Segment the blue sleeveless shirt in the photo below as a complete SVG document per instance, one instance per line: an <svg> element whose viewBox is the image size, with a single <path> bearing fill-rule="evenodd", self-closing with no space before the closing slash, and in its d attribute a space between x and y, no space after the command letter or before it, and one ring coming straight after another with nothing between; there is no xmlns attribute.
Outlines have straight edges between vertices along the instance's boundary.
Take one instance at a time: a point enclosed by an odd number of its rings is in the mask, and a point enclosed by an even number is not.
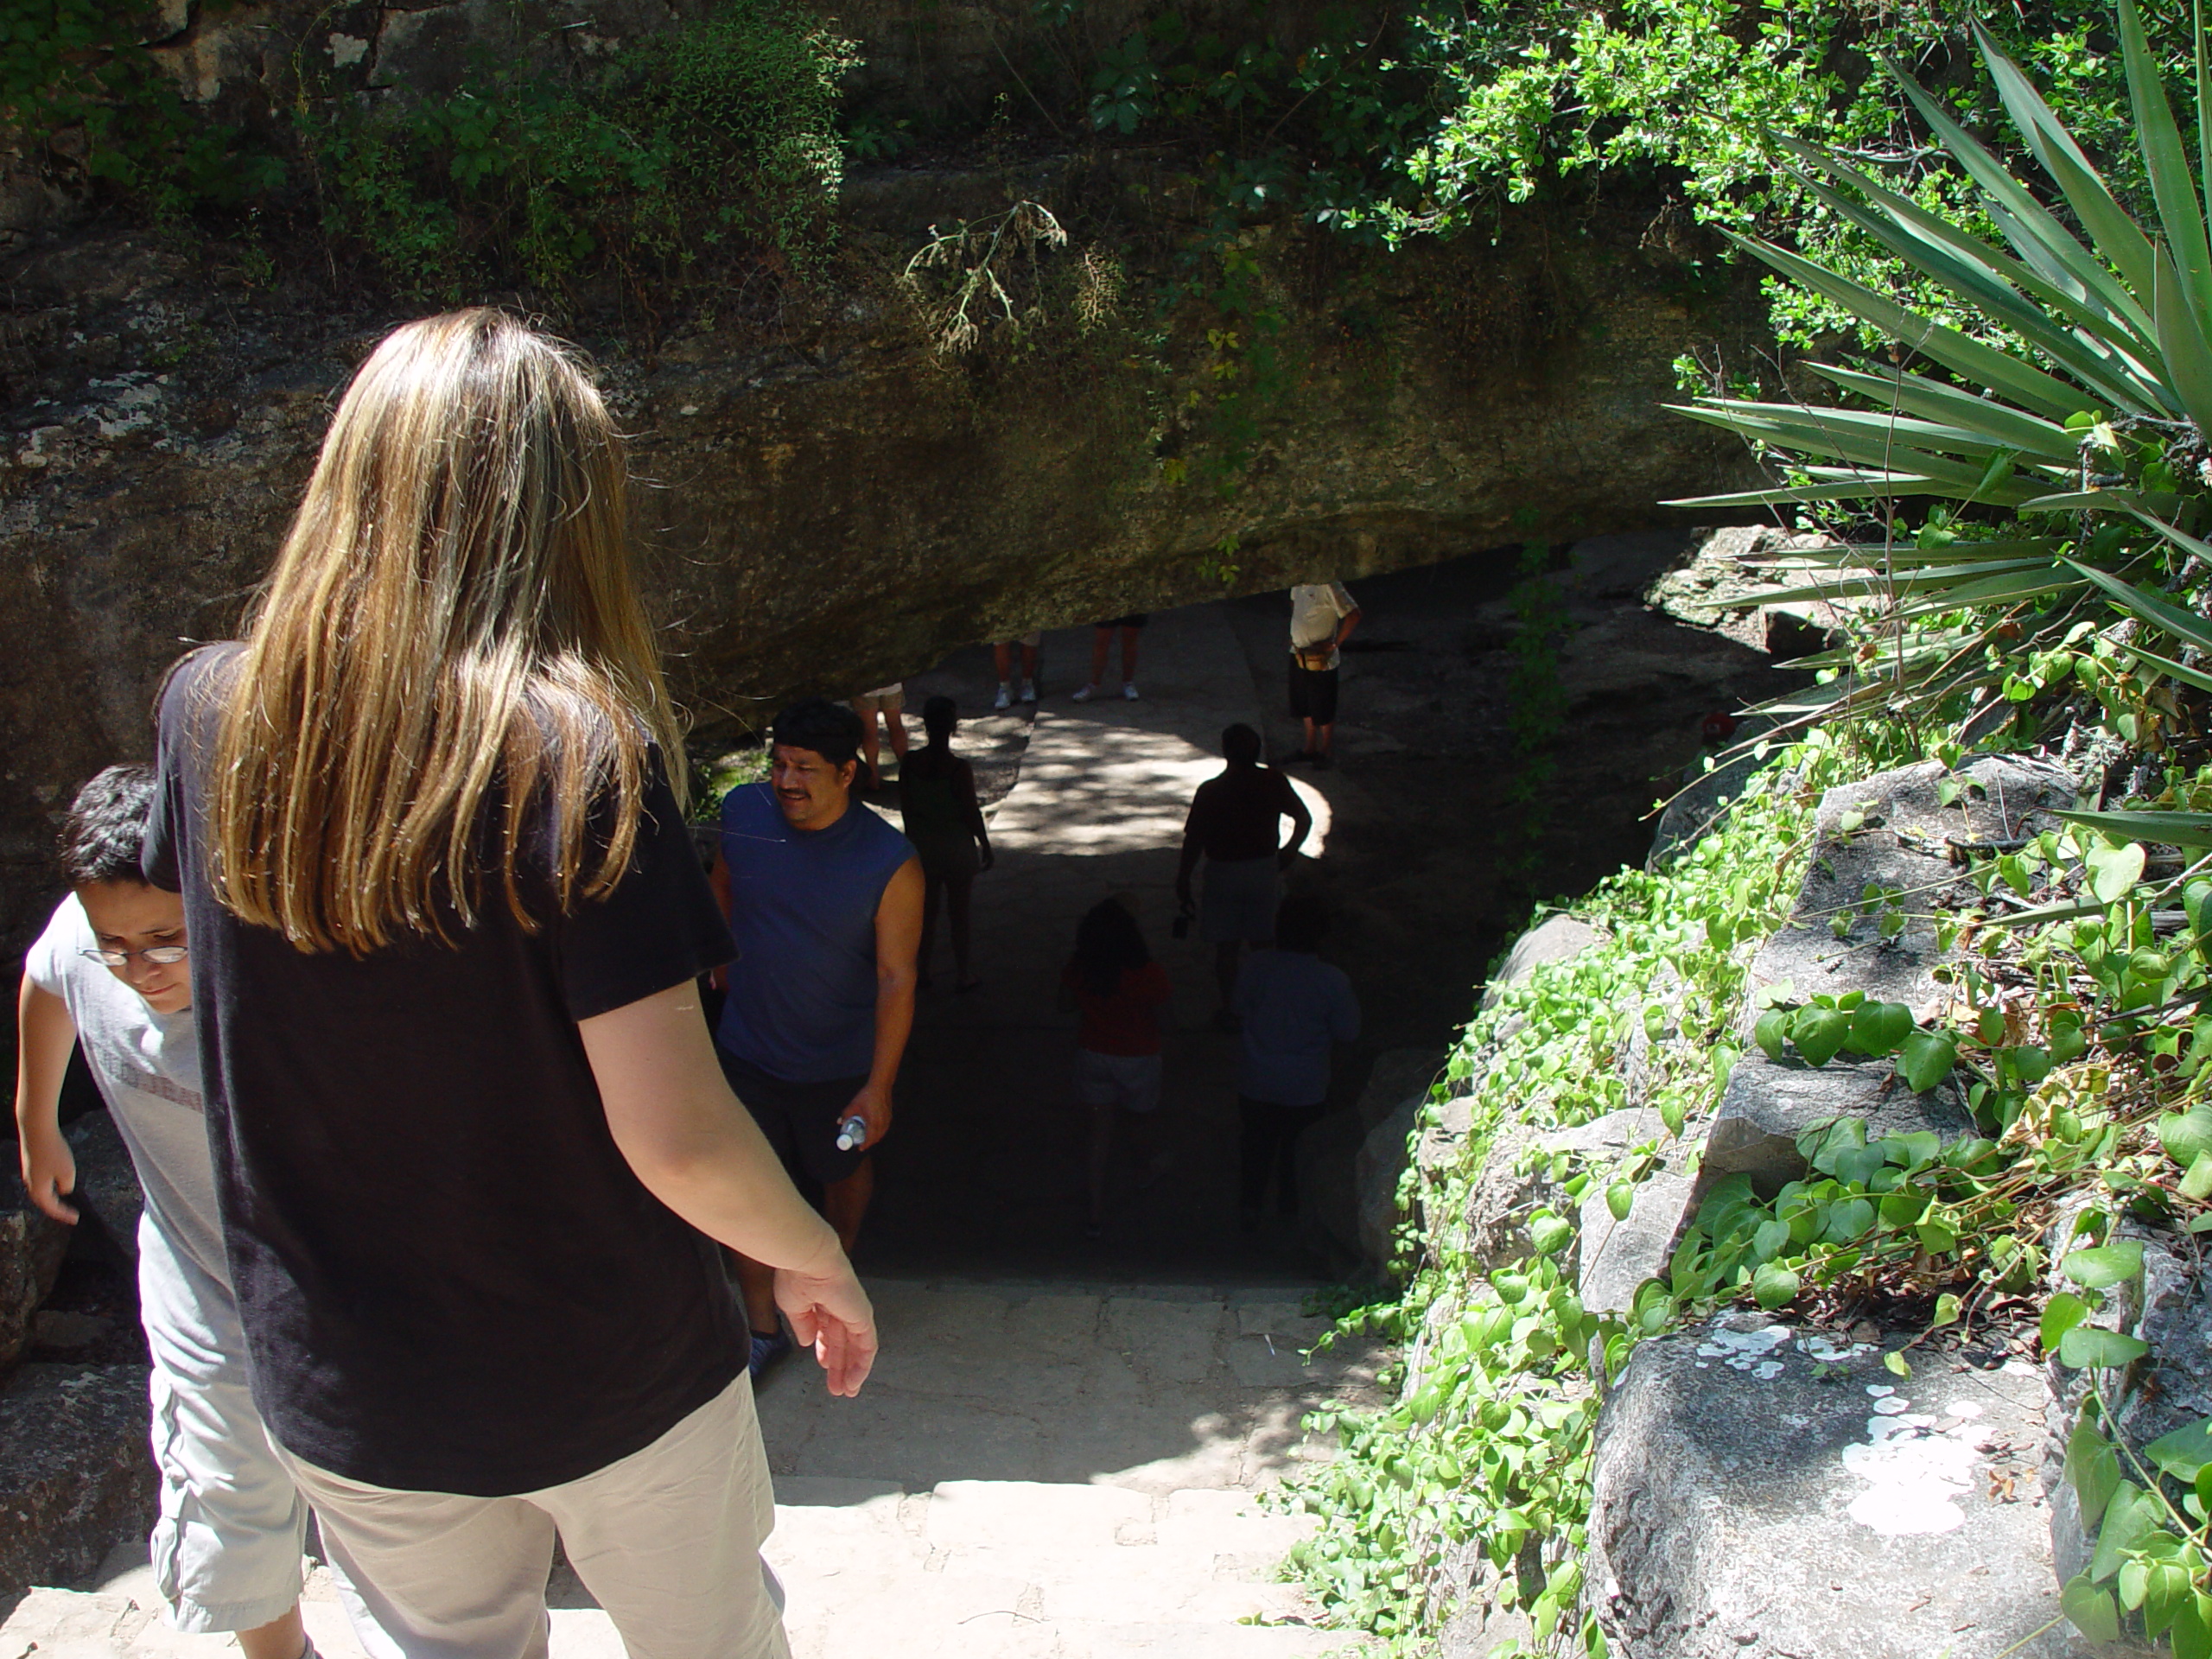
<svg viewBox="0 0 2212 1659"><path fill-rule="evenodd" d="M795 1083L862 1077L873 1065L876 995L875 913L890 878L915 852L906 839L856 799L832 825L816 832L796 830L788 823L766 782L732 788L722 803L721 850L732 891L730 926L738 950L716 1035L724 1049L773 1077Z"/></svg>

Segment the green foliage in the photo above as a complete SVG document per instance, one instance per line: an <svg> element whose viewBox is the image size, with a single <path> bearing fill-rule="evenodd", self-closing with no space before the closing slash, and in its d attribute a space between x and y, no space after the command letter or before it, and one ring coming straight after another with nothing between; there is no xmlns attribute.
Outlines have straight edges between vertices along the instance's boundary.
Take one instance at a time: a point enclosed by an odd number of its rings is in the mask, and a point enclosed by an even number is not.
<svg viewBox="0 0 2212 1659"><path fill-rule="evenodd" d="M1638 1339L1666 1326L1672 1313L1656 1305L1632 1320L1595 1318L1581 1306L1563 1264L1573 1222L1545 1211L1528 1219L1534 1253L1509 1269L1485 1275L1472 1262L1455 1223L1422 1241L1397 1306L1362 1310L1357 1327L1422 1342L1418 1384L1391 1412L1318 1414L1308 1425L1339 1435L1340 1456L1302 1479L1293 1500L1322 1516L1321 1529L1294 1559L1339 1621L1408 1642L1434 1624L1437 1571L1451 1552L1474 1541L1548 1641L1595 1636L1578 1602L1595 1402L1588 1387L1592 1363L1614 1373ZM1446 1072L1459 1083L1479 1072L1462 1160L1420 1204L1432 1217L1459 1217L1497 1131L1512 1123L1541 1131L1582 1122L1627 1103L1612 1062L1634 1023L1679 1028L1682 1040L1654 1046L1649 1099L1671 1135L1718 1097L1737 1056L1727 1030L1751 953L1785 915L1802 870L1813 802L1859 761L1821 734L1750 780L1729 822L1660 874L1624 869L1576 908L1605 930L1599 944L1509 987L1470 1027ZM1618 1170L1555 1168L1571 1197L1601 1192L1624 1211L1657 1148L1638 1147ZM1671 1004L1649 1001L1651 989L1675 976L1682 988Z"/></svg>
<svg viewBox="0 0 2212 1659"><path fill-rule="evenodd" d="M728 0L702 21L627 48L589 85L545 79L520 66L483 66L456 94L364 117L337 99L302 116L300 130L318 185L326 234L364 246L394 285L419 295L454 299L468 288L506 281L552 290L585 274L677 273L712 251L761 257L783 270L810 265L828 248L843 155L835 127L838 78L857 60L852 48L790 0Z"/></svg>
<svg viewBox="0 0 2212 1659"><path fill-rule="evenodd" d="M153 10L123 7L111 0L0 0L0 124L16 136L29 162L53 177L97 182L116 191L159 221L171 220L200 203L234 204L272 190L283 178L282 162L233 129L215 124L188 106L140 38Z"/></svg>

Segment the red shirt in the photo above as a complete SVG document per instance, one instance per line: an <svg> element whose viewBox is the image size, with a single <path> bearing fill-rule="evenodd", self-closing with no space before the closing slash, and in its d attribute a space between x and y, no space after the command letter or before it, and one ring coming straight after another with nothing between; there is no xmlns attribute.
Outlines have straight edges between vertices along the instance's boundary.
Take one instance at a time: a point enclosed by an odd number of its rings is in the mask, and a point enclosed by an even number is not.
<svg viewBox="0 0 2212 1659"><path fill-rule="evenodd" d="M1144 1056L1160 1053L1162 1046L1157 1009L1169 1000L1173 991L1165 969L1155 961L1136 969L1124 969L1112 996L1100 997L1089 987L1077 964L1071 961L1064 969L1061 983L1075 994L1081 1014L1077 1046L1094 1052L1122 1056Z"/></svg>

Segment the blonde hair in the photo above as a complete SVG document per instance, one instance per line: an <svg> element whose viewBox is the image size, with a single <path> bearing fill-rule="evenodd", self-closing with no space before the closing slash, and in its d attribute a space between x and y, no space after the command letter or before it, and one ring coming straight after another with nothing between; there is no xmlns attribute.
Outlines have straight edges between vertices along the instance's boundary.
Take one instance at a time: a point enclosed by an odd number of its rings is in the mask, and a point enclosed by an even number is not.
<svg viewBox="0 0 2212 1659"><path fill-rule="evenodd" d="M209 785L209 872L220 902L245 921L280 930L301 950L365 954L410 936L452 942L450 924L475 925L490 878L524 927L534 927L516 869L531 825L549 836L551 894L562 911L612 887L632 857L655 741L682 795L681 747L650 628L629 569L621 440L585 369L569 350L498 310L475 308L408 323L385 338L346 391L239 656L208 687L220 708ZM487 845L486 798L502 803L496 851Z"/></svg>

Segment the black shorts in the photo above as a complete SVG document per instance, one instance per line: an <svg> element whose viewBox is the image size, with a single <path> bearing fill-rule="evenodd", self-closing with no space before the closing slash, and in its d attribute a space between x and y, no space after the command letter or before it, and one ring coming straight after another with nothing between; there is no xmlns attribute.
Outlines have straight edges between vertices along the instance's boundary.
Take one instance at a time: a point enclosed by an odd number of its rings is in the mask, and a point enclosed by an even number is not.
<svg viewBox="0 0 2212 1659"><path fill-rule="evenodd" d="M1316 725L1332 725L1337 718L1339 670L1335 668L1316 671L1304 668L1293 658L1288 670L1289 710L1294 717L1312 720Z"/></svg>
<svg viewBox="0 0 2212 1659"><path fill-rule="evenodd" d="M1128 629L1142 629L1148 623L1148 613L1141 613L1129 614L1109 620L1098 622L1095 626L1101 630Z"/></svg>
<svg viewBox="0 0 2212 1659"><path fill-rule="evenodd" d="M716 1043L716 1053L732 1090L748 1109L792 1179L804 1193L852 1176L868 1155L868 1147L841 1152L836 1145L837 1127L854 1097L868 1082L867 1076L816 1082L796 1082L778 1078L728 1052Z"/></svg>

